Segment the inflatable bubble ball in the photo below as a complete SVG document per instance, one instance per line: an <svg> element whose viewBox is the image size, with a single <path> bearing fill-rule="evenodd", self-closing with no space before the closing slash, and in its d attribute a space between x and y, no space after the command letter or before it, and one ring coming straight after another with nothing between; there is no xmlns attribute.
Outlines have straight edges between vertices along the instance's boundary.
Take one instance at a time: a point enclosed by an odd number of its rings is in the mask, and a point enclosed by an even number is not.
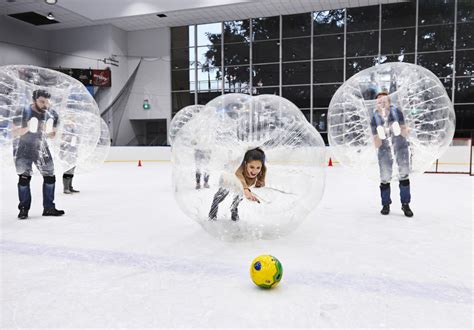
<svg viewBox="0 0 474 330"><path fill-rule="evenodd" d="M98 107L93 98L84 86L78 81L66 75L56 71L38 67L25 65L0 66L0 125L2 162L13 164L18 174L32 175L35 168L43 175L49 175L63 172L76 166L88 157L95 149L101 133L101 125Z"/></svg>
<svg viewBox="0 0 474 330"><path fill-rule="evenodd" d="M413 173L423 173L445 151L452 140L455 129L455 115L453 106L442 83L432 72L418 65L397 62L378 65L359 72L344 83L336 92L331 101L328 112L328 137L332 152L337 160L344 165L383 183L389 183L392 179L405 180Z"/></svg>
<svg viewBox="0 0 474 330"><path fill-rule="evenodd" d="M235 93L220 96L212 100L182 126L174 137L172 147L173 183L176 200L183 211L213 236L226 240L274 239L286 235L295 230L318 204L323 194L325 178L325 145L320 135L293 103L281 97L273 95L253 96Z"/></svg>

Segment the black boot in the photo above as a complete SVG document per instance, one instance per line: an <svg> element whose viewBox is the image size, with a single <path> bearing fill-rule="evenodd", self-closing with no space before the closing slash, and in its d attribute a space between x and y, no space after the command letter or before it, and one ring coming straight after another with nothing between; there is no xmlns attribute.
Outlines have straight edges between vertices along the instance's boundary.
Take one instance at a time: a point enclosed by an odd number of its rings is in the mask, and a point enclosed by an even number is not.
<svg viewBox="0 0 474 330"><path fill-rule="evenodd" d="M29 210L25 208L20 208L20 213L19 211L18 218L20 219L24 219L28 218L28 212Z"/></svg>
<svg viewBox="0 0 474 330"><path fill-rule="evenodd" d="M231 220L234 221L238 221L239 219L238 210L236 209L232 209L231 212Z"/></svg>
<svg viewBox="0 0 474 330"><path fill-rule="evenodd" d="M52 208L50 209L44 209L43 214L41 215L46 216L61 216L65 214L66 213L62 210L57 210L56 208Z"/></svg>
<svg viewBox="0 0 474 330"><path fill-rule="evenodd" d="M69 183L69 189L71 193L79 193L80 191L74 189L72 185L72 179L73 179L71 176Z"/></svg>
<svg viewBox="0 0 474 330"><path fill-rule="evenodd" d="M390 212L390 205L388 204L384 205L383 206L383 207L381 211L379 212L383 215L388 215Z"/></svg>
<svg viewBox="0 0 474 330"><path fill-rule="evenodd" d="M402 204L402 209L404 213L404 215L408 217L412 217L414 215L412 211L409 206L409 204Z"/></svg>
<svg viewBox="0 0 474 330"><path fill-rule="evenodd" d="M70 190L70 186L72 178L63 176L63 192L66 194L70 194L73 192Z"/></svg>

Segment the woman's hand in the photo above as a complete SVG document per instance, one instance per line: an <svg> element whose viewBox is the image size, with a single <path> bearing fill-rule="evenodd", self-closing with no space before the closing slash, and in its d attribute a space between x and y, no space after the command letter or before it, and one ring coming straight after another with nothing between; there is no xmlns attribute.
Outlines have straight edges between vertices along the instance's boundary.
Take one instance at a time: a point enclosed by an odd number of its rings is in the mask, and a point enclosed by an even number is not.
<svg viewBox="0 0 474 330"><path fill-rule="evenodd" d="M252 201L259 202L258 198L252 194L250 190L247 188L245 188L244 191L244 195L248 200Z"/></svg>

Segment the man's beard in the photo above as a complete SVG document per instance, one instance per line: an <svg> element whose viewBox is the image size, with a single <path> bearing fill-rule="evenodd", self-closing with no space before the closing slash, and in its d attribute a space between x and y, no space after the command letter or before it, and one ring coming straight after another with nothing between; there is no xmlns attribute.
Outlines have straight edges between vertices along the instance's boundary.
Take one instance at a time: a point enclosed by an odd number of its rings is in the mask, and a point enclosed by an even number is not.
<svg viewBox="0 0 474 330"><path fill-rule="evenodd" d="M35 106L38 111L42 113L45 113L47 110L48 109L47 106L45 106L42 108L37 104L35 102Z"/></svg>

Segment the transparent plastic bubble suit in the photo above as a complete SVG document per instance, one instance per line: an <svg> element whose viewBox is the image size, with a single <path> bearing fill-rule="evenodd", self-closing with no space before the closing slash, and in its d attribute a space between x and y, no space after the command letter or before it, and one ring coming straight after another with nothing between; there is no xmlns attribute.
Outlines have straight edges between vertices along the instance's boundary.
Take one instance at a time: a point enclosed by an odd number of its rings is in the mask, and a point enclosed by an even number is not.
<svg viewBox="0 0 474 330"><path fill-rule="evenodd" d="M100 120L101 124L101 131L99 139L96 146L92 152L84 161L80 162L76 173L81 173L92 172L105 162L109 153L111 144L110 133L108 126L105 121L101 118Z"/></svg>
<svg viewBox="0 0 474 330"><path fill-rule="evenodd" d="M98 107L87 89L78 81L66 75L56 71L33 66L14 65L0 67L0 118L2 130L2 160L14 165L18 174L32 174L37 168L42 175L49 175L61 173L81 163L92 153L97 144L100 134L100 120Z"/></svg>
<svg viewBox="0 0 474 330"><path fill-rule="evenodd" d="M179 130L187 123L193 118L193 116L201 112L205 107L204 105L191 105L183 108L177 112L171 121L170 126L168 132L168 140L171 146L172 145L175 137Z"/></svg>
<svg viewBox="0 0 474 330"><path fill-rule="evenodd" d="M382 182L389 182L393 179L402 180L407 179L411 173L422 173L430 168L431 164L445 151L452 140L455 129L455 113L451 102L440 80L431 71L413 64L395 62L379 65L362 71L352 77L337 90L331 101L328 112L328 139L335 158L344 165Z"/></svg>
<svg viewBox="0 0 474 330"><path fill-rule="evenodd" d="M226 240L274 239L285 235L295 230L318 204L323 194L325 178L325 146L320 134L311 126L298 108L288 100L274 95L261 95L253 97L245 94L235 94L219 96L211 101L179 130L174 138L172 152L174 190L176 199L181 208L187 215L201 224L204 229L214 236ZM264 151L266 158L266 168L265 187L250 189L255 196L260 199L260 203L243 198L237 206L238 220L233 222L231 209L235 200L243 197L243 186L234 174L241 164L245 153L259 146ZM216 220L209 220L209 214L213 200L220 188L226 191L228 195L219 203ZM209 188L196 189L196 175L198 171L203 185L204 176L208 176Z"/></svg>

